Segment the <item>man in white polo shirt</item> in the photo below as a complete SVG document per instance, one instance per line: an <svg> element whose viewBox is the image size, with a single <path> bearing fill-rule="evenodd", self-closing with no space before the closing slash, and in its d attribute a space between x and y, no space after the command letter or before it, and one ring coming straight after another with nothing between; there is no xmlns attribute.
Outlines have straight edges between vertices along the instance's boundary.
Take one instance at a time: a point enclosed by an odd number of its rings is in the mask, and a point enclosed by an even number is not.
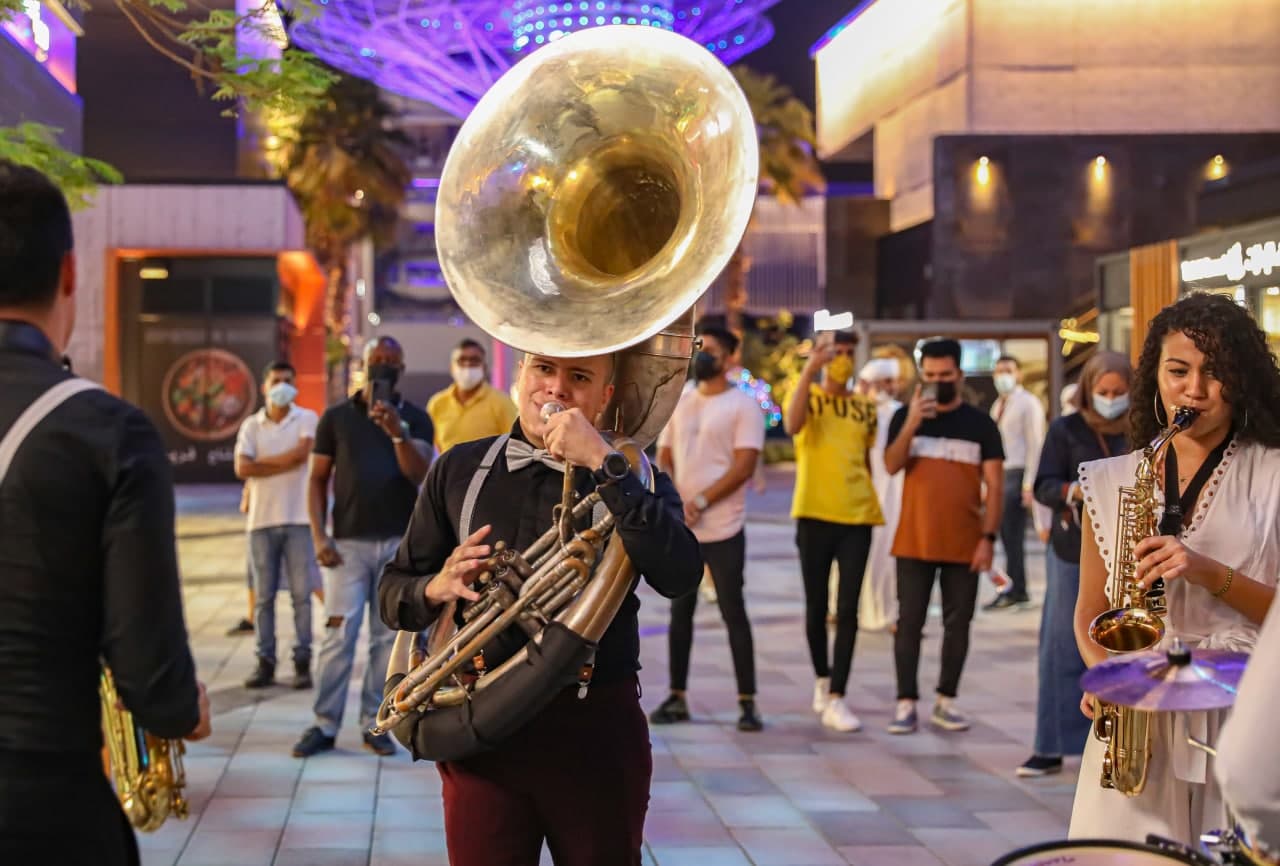
<svg viewBox="0 0 1280 866"><path fill-rule="evenodd" d="M763 727L754 702L756 686L752 637L744 599L745 533L745 483L751 479L764 442L765 418L753 398L727 381L724 367L738 347L738 337L725 329L703 328L703 346L694 359L695 390L686 391L658 441L658 462L672 477L683 501L686 522L698 540L704 562L711 574L721 615L726 625L736 675L740 706L739 731L758 731ZM669 646L671 695L650 716L651 723L666 724L690 719L685 697L693 635L693 618L698 595L697 591L672 601Z"/></svg>
<svg viewBox="0 0 1280 866"><path fill-rule="evenodd" d="M304 689L312 687L310 668L312 634L311 591L320 583L307 511L307 462L315 437L318 420L315 412L296 405L295 369L287 362L277 361L267 367L262 386L266 406L242 422L235 449L235 473L247 484L249 500L248 522L250 564L256 596L254 619L258 665L254 674L244 682L247 688L262 688L273 685L276 661L275 597L283 579L288 586L292 602L295 632L293 688Z"/></svg>

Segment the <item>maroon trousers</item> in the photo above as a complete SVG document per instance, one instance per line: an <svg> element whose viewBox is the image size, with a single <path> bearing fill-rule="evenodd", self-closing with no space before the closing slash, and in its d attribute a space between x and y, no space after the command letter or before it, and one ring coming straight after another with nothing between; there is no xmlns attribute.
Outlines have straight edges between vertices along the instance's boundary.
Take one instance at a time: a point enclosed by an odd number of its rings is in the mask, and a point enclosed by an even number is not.
<svg viewBox="0 0 1280 866"><path fill-rule="evenodd" d="M652 759L647 723L639 704L638 680L633 676L617 683L591 686L585 699L578 700L576 687L563 690L544 711L495 750L462 761L438 764L442 779L445 826L450 866L537 866L544 839L557 866L639 866L652 769Z"/></svg>

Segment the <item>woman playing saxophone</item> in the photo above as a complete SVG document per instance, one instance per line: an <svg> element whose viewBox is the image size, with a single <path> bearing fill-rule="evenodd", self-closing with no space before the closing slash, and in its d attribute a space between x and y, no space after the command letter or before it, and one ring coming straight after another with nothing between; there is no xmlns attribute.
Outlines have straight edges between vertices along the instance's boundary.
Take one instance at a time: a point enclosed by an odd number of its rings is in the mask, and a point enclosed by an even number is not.
<svg viewBox="0 0 1280 866"><path fill-rule="evenodd" d="M1163 650L1177 637L1188 647L1250 651L1275 594L1280 565L1280 375L1264 334L1245 310L1223 296L1195 293L1165 308L1152 320L1135 373L1131 416L1135 452L1080 466L1086 518L1082 540L1080 589L1075 612L1075 633L1082 656L1090 668L1106 659L1108 653L1091 638L1090 624L1110 607L1107 583L1120 539L1120 488L1132 487L1143 449L1168 428L1178 409L1191 408L1196 419L1155 456L1153 496L1161 517L1159 533L1138 542L1133 548L1133 579L1144 591L1163 580L1165 599ZM1226 712L1164 713L1153 716L1146 787L1134 797L1099 785L1106 744L1091 736L1083 755L1070 829L1072 838L1108 838L1144 841L1149 832L1193 846L1203 829L1225 825L1225 814L1208 755L1186 746L1187 732L1214 743ZM1093 717L1092 695L1085 695L1081 711Z"/></svg>

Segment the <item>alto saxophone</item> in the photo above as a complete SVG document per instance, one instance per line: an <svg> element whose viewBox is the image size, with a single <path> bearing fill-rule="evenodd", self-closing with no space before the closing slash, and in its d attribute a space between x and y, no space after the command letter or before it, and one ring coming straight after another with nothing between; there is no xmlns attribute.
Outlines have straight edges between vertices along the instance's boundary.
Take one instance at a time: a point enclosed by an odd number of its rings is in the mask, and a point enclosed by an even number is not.
<svg viewBox="0 0 1280 866"><path fill-rule="evenodd" d="M185 773L182 762L185 747L181 740L160 738L149 733L136 724L131 713L121 706L110 670L104 666L101 673L100 690L103 735L109 755L111 778L123 810L132 826L144 832L151 832L159 828L170 815L180 819L188 818L188 806L182 794L185 783Z"/></svg>
<svg viewBox="0 0 1280 866"><path fill-rule="evenodd" d="M1143 452L1132 487L1121 488L1119 495L1118 535L1108 596L1111 609L1093 619L1088 636L1111 655L1145 651L1155 646L1164 637L1166 608L1163 580L1157 580L1146 590L1135 580L1135 548L1142 540L1157 534L1155 486L1157 460L1176 435L1190 427L1199 412L1185 407L1176 410L1169 426ZM1101 787L1119 791L1131 797L1141 794L1145 787L1151 755L1152 712L1095 701L1093 734L1107 745L1101 777ZM1165 494L1177 496L1177 490Z"/></svg>

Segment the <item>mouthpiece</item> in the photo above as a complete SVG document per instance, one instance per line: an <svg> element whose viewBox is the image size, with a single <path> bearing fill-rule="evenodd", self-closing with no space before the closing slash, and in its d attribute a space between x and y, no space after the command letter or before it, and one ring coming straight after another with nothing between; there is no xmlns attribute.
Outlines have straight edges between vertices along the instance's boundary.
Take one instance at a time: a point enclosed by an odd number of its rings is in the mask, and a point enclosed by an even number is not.
<svg viewBox="0 0 1280 866"><path fill-rule="evenodd" d="M565 411L565 407L557 402L551 401L546 403L541 407L540 414L541 420L545 423L554 414Z"/></svg>
<svg viewBox="0 0 1280 866"><path fill-rule="evenodd" d="M1199 415L1199 411L1189 407L1184 406L1175 410L1172 420L1171 426L1181 429L1185 429L1191 426Z"/></svg>

